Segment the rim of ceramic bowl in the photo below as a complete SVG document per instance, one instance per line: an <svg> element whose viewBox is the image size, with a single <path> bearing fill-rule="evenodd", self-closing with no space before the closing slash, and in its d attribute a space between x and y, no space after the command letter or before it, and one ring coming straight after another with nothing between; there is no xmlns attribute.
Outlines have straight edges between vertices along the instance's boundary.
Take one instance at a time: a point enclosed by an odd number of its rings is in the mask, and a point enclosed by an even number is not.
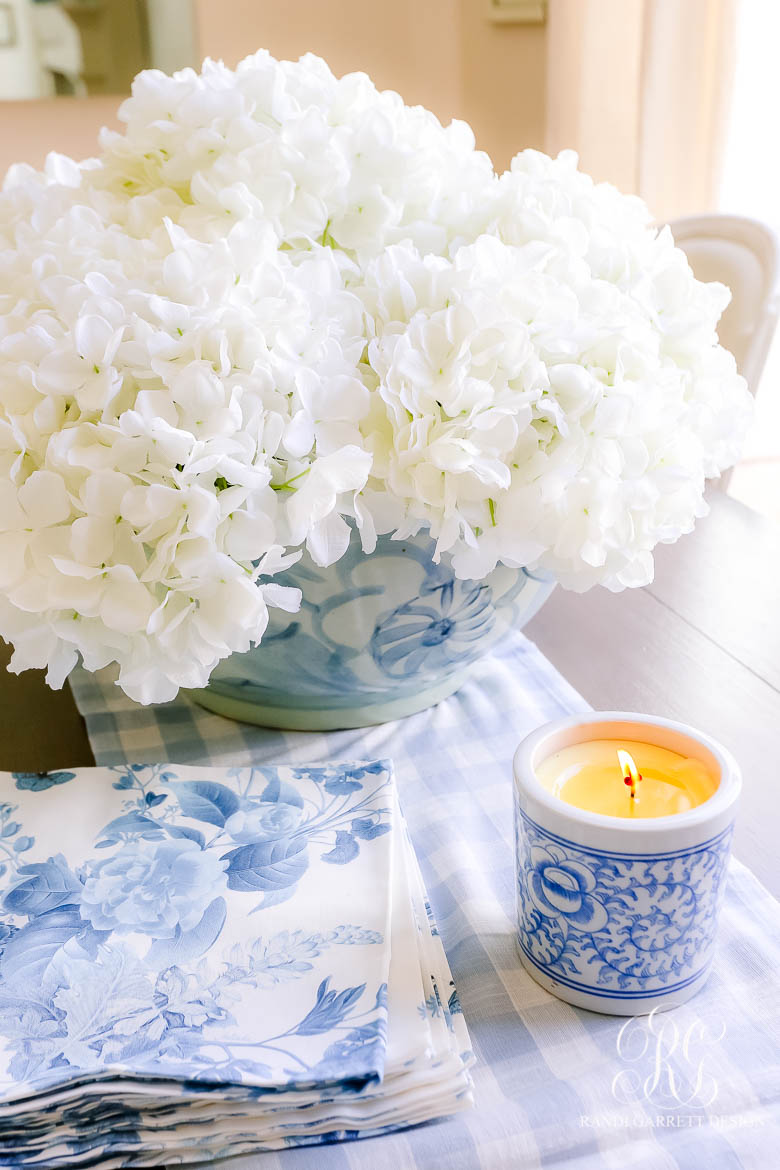
<svg viewBox="0 0 780 1170"><path fill-rule="evenodd" d="M536 774L536 766L561 748L583 741L585 737L576 735L577 729L587 726L591 734L586 738L633 739L667 748L700 760L706 764L718 781L717 787L711 796L696 807L674 815L674 831L690 828L720 816L736 803L742 787L740 768L731 753L710 736L687 725L664 717L633 712L591 711L561 718L542 725L523 739L515 752L513 764L515 786L554 815L567 817L579 824L631 834L653 834L667 838L670 830L669 817L626 819L586 810L564 803L543 785ZM600 736L592 734L593 729L602 726L604 733ZM616 724L625 729L625 734L615 735Z"/></svg>

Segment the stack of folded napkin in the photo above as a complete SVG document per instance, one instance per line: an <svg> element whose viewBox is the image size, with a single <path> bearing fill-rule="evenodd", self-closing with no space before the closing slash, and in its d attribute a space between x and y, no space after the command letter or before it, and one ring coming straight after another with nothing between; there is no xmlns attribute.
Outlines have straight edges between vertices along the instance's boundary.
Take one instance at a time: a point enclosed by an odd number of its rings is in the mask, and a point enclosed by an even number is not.
<svg viewBox="0 0 780 1170"><path fill-rule="evenodd" d="M469 1042L444 952L427 908L421 877L400 812L391 765L383 762L304 767L210 768L129 765L42 774L0 774L0 1166L155 1166L375 1134L450 1114L471 1103Z"/></svg>

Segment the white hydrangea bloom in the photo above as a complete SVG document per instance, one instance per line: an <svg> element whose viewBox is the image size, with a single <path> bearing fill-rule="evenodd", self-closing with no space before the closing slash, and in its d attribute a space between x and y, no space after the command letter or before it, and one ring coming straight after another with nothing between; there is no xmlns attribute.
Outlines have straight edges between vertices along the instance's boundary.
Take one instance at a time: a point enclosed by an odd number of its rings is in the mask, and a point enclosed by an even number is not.
<svg viewBox="0 0 780 1170"><path fill-rule="evenodd" d="M443 128L433 115L375 87L362 73L337 80L317 57L279 63L262 51L232 69L207 60L201 73L142 73L120 112L124 134L102 132L100 157L82 164L51 154L43 173L12 167L0 200L0 634L15 644L12 669L44 666L57 687L80 657L89 670L117 662L120 685L139 702L166 701L181 687L203 686L218 661L261 640L271 604L295 608L298 594L268 580L307 550L323 566L343 555L353 519L369 554L379 533L430 531L461 577L483 577L498 563L545 567L571 588L636 586L650 580L654 544L675 539L702 513L704 480L734 462L750 402L730 355L717 346L716 325L729 293L697 282L667 231L656 233L642 204L577 172L575 156L523 152L500 179L462 122Z"/></svg>

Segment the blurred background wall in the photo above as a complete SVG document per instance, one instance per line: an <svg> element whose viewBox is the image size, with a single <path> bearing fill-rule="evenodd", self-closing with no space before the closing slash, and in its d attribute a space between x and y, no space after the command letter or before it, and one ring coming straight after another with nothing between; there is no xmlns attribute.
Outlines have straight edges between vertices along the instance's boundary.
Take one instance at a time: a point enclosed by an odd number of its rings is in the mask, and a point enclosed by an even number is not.
<svg viewBox="0 0 780 1170"><path fill-rule="evenodd" d="M295 58L310 50L325 58L336 74L357 70L367 71L379 87L397 89L408 103L428 106L446 123L454 117L465 118L474 128L479 147L488 151L499 169L506 167L512 155L524 146L545 147L547 25L540 23L493 22L490 18L490 0L257 0L149 0L141 7L137 0L64 0L60 7L55 0L16 0L19 28L25 29L46 10L61 7L81 30L89 99L60 103L57 117L51 106L0 107L0 172L17 159L40 165L48 149L84 156L109 112L105 102L95 103L92 95L106 92L105 66L101 75L101 62L110 60L114 92L125 92L142 62L133 45L142 45L147 64L170 71L212 55L232 65L261 46L281 58ZM11 96L1 81L11 62L0 44L0 97ZM19 97L33 96L27 88Z"/></svg>
<svg viewBox="0 0 780 1170"><path fill-rule="evenodd" d="M49 148L81 156L89 153L99 125L111 118L110 104L95 97L128 92L133 75L145 65L171 71L211 56L232 64L261 46L281 58L296 58L308 50L323 56L337 74L362 69L382 88L397 89L408 103L429 106L445 123L455 116L471 123L479 145L502 171L517 151L530 145L554 153L567 146L578 150L585 171L644 197L659 220L716 206L726 125L731 106L734 48L740 8L766 0L492 0L232 0L2 0L0 12L11 12L16 32L13 44L4 39L0 21L0 98L48 98L56 94L88 94L55 107L0 103L0 171L17 159L39 165Z"/></svg>
<svg viewBox="0 0 780 1170"><path fill-rule="evenodd" d="M479 146L489 152L497 166L504 169L520 144L543 147L545 130L546 29L542 24L497 24L486 19L487 3L475 0L333 0L194 0L198 40L204 51L232 65L260 44L278 58L297 58L306 48L325 58L337 75L356 70L367 72L379 87L398 90L409 104L421 104L433 110L445 124L453 117L465 118L473 126Z"/></svg>

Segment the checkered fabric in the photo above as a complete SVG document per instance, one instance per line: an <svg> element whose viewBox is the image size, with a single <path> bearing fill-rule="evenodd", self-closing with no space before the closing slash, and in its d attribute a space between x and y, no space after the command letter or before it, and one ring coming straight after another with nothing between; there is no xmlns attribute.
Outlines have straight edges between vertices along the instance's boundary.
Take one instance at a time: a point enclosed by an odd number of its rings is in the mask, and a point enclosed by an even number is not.
<svg viewBox="0 0 780 1170"><path fill-rule="evenodd" d="M706 988L687 1005L650 1019L619 1019L578 1010L549 996L522 970L515 948L511 759L518 742L528 731L549 720L588 706L529 641L519 634L506 640L500 652L478 663L460 692L428 711L378 727L329 733L280 732L236 723L203 711L184 696L165 706L142 708L131 703L106 674L75 673L71 683L98 763L171 761L207 765L392 758L407 819L451 966L475 1050L475 1109L454 1119L370 1140L236 1158L225 1164L231 1170L533 1170L542 1167L583 1170L771 1170L780 1165L780 907L743 864L732 861L715 966Z"/></svg>

